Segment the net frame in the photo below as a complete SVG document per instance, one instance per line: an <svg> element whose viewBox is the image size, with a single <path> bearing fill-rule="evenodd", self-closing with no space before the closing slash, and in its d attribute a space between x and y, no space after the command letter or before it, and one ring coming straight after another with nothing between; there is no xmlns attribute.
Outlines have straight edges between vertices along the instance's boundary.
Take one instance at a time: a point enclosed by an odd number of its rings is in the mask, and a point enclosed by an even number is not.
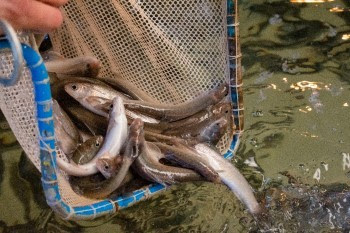
<svg viewBox="0 0 350 233"><path fill-rule="evenodd" d="M44 163L42 161L51 161L50 165L42 171L49 171L50 170L52 174L56 174L56 166L52 154L57 152L55 149L47 150L48 154L45 159L46 152L41 151L41 162L39 160L40 151L37 145L37 128L26 129L26 125L36 125L35 104L33 93L34 86L31 82L31 76L28 67L23 73L22 77L19 83L12 87L0 87L1 92L0 97L0 105L3 112L22 147L36 166ZM103 215L113 213L121 208L125 208L160 191L165 189L165 186L158 184L154 184L123 196L120 196L114 199L108 199L101 201L94 201L78 196L80 200L78 204L69 200L69 195L64 196L66 191L61 186L70 187L63 174L58 172L54 180L50 179L45 180L46 175L42 172L43 176L43 185L48 204L65 219L91 219ZM234 119L237 129L230 144L229 148L225 154L225 158L232 158L239 142L239 137L243 129L243 112L242 87L241 64L241 57L239 41L237 1L229 0L223 2L227 7L227 28L224 29L227 34L227 42L224 44L228 52L227 61L229 69L231 99L233 104L233 111ZM8 51L1 54L1 71L8 75L11 71L11 55ZM27 111L23 111L23 107L19 110L15 107L19 105L27 105ZM170 102L185 101L186 99L173 98ZM8 104L15 102L15 105ZM28 139L32 142L28 144ZM63 198L59 195L63 193Z"/></svg>

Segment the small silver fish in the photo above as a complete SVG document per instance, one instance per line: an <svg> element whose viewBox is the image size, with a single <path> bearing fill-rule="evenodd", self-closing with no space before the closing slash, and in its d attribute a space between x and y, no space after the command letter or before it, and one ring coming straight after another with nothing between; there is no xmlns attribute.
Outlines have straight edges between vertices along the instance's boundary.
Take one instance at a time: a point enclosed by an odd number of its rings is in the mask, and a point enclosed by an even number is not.
<svg viewBox="0 0 350 233"><path fill-rule="evenodd" d="M83 106L93 112L101 116L108 117L108 113L111 107L112 101L115 97L119 97L123 100L127 100L127 97L111 88L107 86L93 83L78 81L79 82L70 82L64 86L65 91L71 96L75 99ZM96 107L101 105L106 107L103 109Z"/></svg>
<svg viewBox="0 0 350 233"><path fill-rule="evenodd" d="M247 181L235 166L229 161L225 159L218 153L216 149L206 144L201 143L194 146L195 151L201 155L203 159L206 159L208 164L217 171L221 179L222 183L229 187L238 198L245 204L249 211L253 214L259 214L262 210L254 195L253 191L251 187Z"/></svg>
<svg viewBox="0 0 350 233"><path fill-rule="evenodd" d="M109 123L107 131L103 144L101 148L96 155L91 161L87 163L82 165L78 165L73 162L69 163L58 157L57 158L57 165L64 171L69 175L78 176L86 176L94 174L100 171L103 173L103 167L97 168L97 162L99 158L112 159L118 156L120 152L121 148L125 141L127 137L127 120L125 115L125 111L122 99L117 96L113 101L113 107L110 114ZM105 175L108 177L108 174L104 174Z"/></svg>
<svg viewBox="0 0 350 233"><path fill-rule="evenodd" d="M108 113L112 106L113 108L112 100L117 96L123 99L124 104L128 102L129 98L123 94L114 90L114 89L105 85L80 81L81 82L71 82L65 85L64 88L67 93L75 99L83 106L93 112L101 116L108 118ZM149 116L139 113L135 111L130 111L126 109L126 113L127 117L132 119L140 118L142 121L150 123L159 123L159 121Z"/></svg>

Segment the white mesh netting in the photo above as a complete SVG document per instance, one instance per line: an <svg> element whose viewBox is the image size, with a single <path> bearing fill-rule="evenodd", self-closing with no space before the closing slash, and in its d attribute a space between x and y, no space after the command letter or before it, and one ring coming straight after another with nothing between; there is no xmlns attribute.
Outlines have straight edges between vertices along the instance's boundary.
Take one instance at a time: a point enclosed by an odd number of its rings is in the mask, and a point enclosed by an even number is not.
<svg viewBox="0 0 350 233"><path fill-rule="evenodd" d="M130 0L86 1L70 0L68 4L63 7L64 23L62 27L50 35L54 50L69 58L85 55L91 55L96 57L103 63L99 76L112 79L123 78L128 80L161 102L178 103L191 99L225 81L229 80L226 22L226 1L196 0L163 1L157 0ZM5 88L0 86L0 106L19 142L33 163L40 171L39 150L36 134L37 131L32 85L27 69L19 82L16 86ZM62 174L59 175L61 195L64 201L74 206L90 204L96 201L79 196L72 190ZM12 67L11 55L2 51L0 67L1 75L10 74ZM230 132L220 142L220 148L222 152L226 151L231 141Z"/></svg>

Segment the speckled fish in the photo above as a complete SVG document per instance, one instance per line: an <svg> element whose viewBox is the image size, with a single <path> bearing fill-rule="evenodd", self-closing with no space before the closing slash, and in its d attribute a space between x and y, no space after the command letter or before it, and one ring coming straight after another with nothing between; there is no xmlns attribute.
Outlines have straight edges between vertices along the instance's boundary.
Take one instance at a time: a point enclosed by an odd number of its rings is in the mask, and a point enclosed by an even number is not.
<svg viewBox="0 0 350 233"><path fill-rule="evenodd" d="M56 140L59 147L67 156L70 156L76 149L80 141L80 136L78 130L74 124L70 119L68 116L60 106L57 101L53 99L53 106L55 133Z"/></svg>
<svg viewBox="0 0 350 233"><path fill-rule="evenodd" d="M192 115L204 109L221 101L228 93L228 84L223 84L208 93L203 94L196 98L190 101L183 103L177 105L145 102L136 100L129 100L125 102L125 107L130 110L139 112L153 117L159 120L168 121L174 121L182 119Z"/></svg>
<svg viewBox="0 0 350 233"><path fill-rule="evenodd" d="M143 133L143 122L139 119L135 119L130 127L128 138L124 152L122 156L122 160L119 166L120 167L116 174L109 174L109 179L101 183L96 187L92 189L88 189L83 191L84 195L90 198L104 198L110 194L118 188L119 188L127 174L131 165L134 161L139 155L141 151L141 147L144 143L143 139L141 138Z"/></svg>
<svg viewBox="0 0 350 233"><path fill-rule="evenodd" d="M97 153L101 146L103 142L103 137L101 136L94 136L78 146L78 147L75 151L72 157L72 159L77 165L85 164L93 159Z"/></svg>
<svg viewBox="0 0 350 233"><path fill-rule="evenodd" d="M57 158L57 163L59 167L69 175L78 176L86 176L94 174L100 171L104 175L108 177L108 174L104 174L103 169L99 170L97 166L97 162L99 158L108 159L114 159L118 156L122 146L127 138L127 120L125 115L125 111L122 99L116 96L113 101L113 107L110 114L108 127L106 135L101 148L98 152L96 156L89 162L83 165L78 165L71 161L71 163L66 162L58 157Z"/></svg>
<svg viewBox="0 0 350 233"><path fill-rule="evenodd" d="M202 176L195 172L189 169L171 166L165 165L160 162L161 159L164 159L164 156L158 147L154 144L150 142L145 142L141 150L142 150L140 155L135 161L132 167L141 177L147 180L154 182L165 184L172 184L182 182L195 181L204 180Z"/></svg>
<svg viewBox="0 0 350 233"><path fill-rule="evenodd" d="M81 57L61 59L57 59L45 61L45 65L47 69L48 72L50 72L63 75L70 75L79 76L96 77L98 74L101 67L101 63L94 57L88 56L83 56Z"/></svg>
<svg viewBox="0 0 350 233"><path fill-rule="evenodd" d="M211 167L217 171L221 179L222 183L229 187L238 198L245 204L249 211L253 214L257 214L262 210L256 199L253 192L252 188L243 176L239 171L230 161L223 158L218 152L215 148L211 147L206 144L201 143L194 146L194 150L201 155L203 159L207 160L207 164L210 164Z"/></svg>

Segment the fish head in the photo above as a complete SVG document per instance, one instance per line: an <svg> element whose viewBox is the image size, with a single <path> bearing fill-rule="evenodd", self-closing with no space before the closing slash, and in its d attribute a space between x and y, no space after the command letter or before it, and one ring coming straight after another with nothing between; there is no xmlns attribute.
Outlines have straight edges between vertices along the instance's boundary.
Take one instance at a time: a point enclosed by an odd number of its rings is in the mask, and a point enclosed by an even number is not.
<svg viewBox="0 0 350 233"><path fill-rule="evenodd" d="M94 137L94 141L95 143L94 144L95 148L99 149L100 148L102 144L104 139L103 136L99 135Z"/></svg>
<svg viewBox="0 0 350 233"><path fill-rule="evenodd" d="M89 77L96 77L98 74L101 68L101 63L97 58L93 57L84 57L86 64L86 70L85 75Z"/></svg>
<svg viewBox="0 0 350 233"><path fill-rule="evenodd" d="M89 153L96 154L101 147L102 145L103 140L103 136L97 135L99 136L94 136L82 144L82 147L84 147L84 150L82 150L87 152L85 153Z"/></svg>
<svg viewBox="0 0 350 233"><path fill-rule="evenodd" d="M96 166L98 169L107 180L116 174L118 169L121 162L117 159L105 158L99 158L96 163ZM122 156L118 156L119 158Z"/></svg>
<svg viewBox="0 0 350 233"><path fill-rule="evenodd" d="M119 115L124 114L125 116L125 110L123 101L121 97L118 96L114 98L111 106L110 117L113 118L117 117Z"/></svg>
<svg viewBox="0 0 350 233"><path fill-rule="evenodd" d="M68 82L64 87L65 91L71 96L78 101L87 97L88 97L92 88L91 85L93 84L78 82Z"/></svg>
<svg viewBox="0 0 350 233"><path fill-rule="evenodd" d="M232 109L232 106L230 102L221 102L213 106L212 110L211 110L215 115L226 114L230 113Z"/></svg>
<svg viewBox="0 0 350 233"><path fill-rule="evenodd" d="M221 135L220 136L224 133L225 133L226 130L228 125L228 120L225 118L223 117L219 119L214 122L213 125L212 131L213 135L216 134L220 134L217 136Z"/></svg>
<svg viewBox="0 0 350 233"><path fill-rule="evenodd" d="M215 144L217 143L224 134L226 132L228 125L229 122L228 121L224 116L213 122L200 133L199 138L198 138L200 142L209 142Z"/></svg>

